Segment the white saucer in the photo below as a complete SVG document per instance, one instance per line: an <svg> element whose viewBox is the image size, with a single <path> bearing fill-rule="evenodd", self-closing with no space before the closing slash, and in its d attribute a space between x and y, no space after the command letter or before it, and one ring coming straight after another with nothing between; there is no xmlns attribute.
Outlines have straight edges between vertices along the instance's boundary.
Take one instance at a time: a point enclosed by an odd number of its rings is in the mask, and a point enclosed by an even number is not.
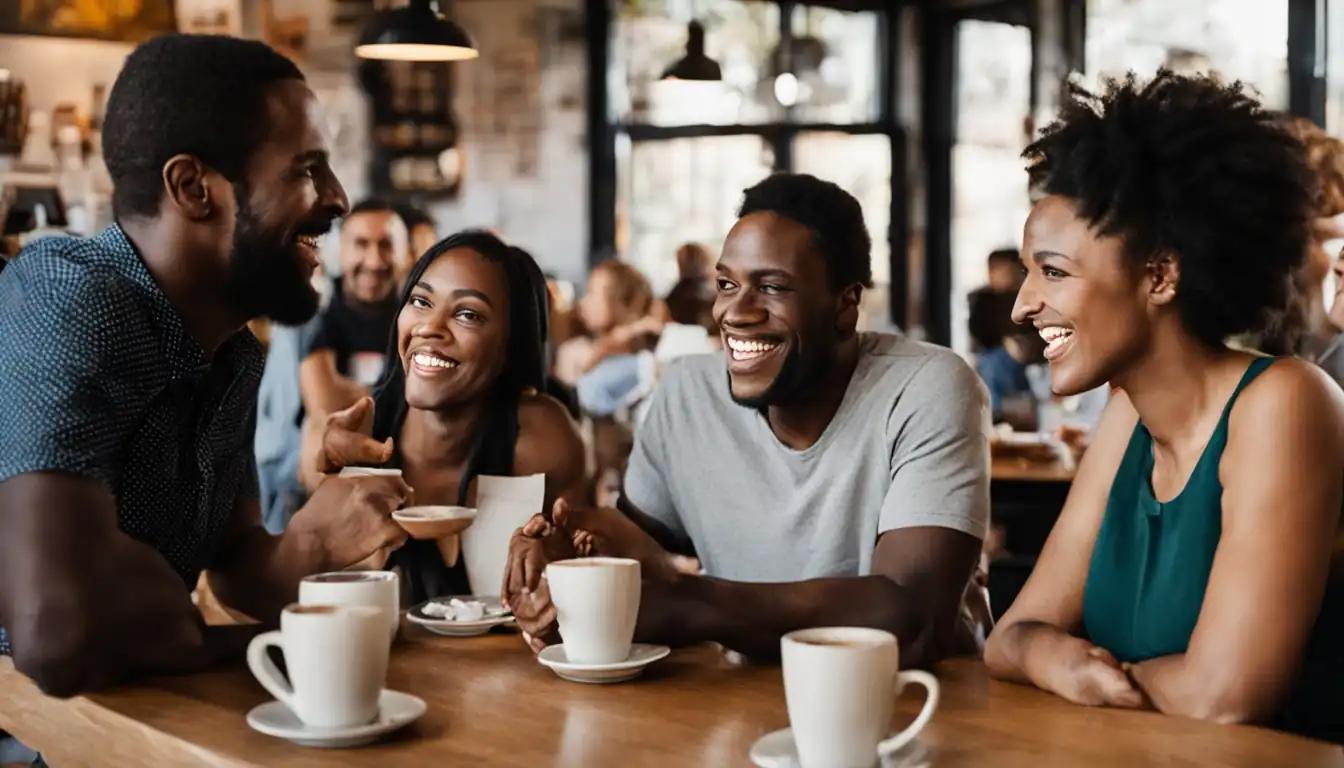
<svg viewBox="0 0 1344 768"><path fill-rule="evenodd" d="M381 736L406 726L421 717L426 712L426 703L416 696L384 689L379 696L379 715L377 720L366 725L341 728L315 728L303 724L291 710L279 701L273 701L257 706L248 713L247 722L250 727L264 734L284 739L301 746L324 748L340 748L360 746L373 742Z"/></svg>
<svg viewBox="0 0 1344 768"><path fill-rule="evenodd" d="M550 646L538 653L538 661L549 668L560 678L574 682L603 684L623 682L639 677L649 665L670 655L670 648L665 645L633 644L630 655L625 661L615 663L594 665L568 663L563 644Z"/></svg>
<svg viewBox="0 0 1344 768"><path fill-rule="evenodd" d="M767 734L753 744L750 753L750 758L755 765L761 768L799 768L797 753L791 729L787 728ZM882 759L880 768L929 768L932 764L932 754L926 746L917 738L889 757Z"/></svg>
<svg viewBox="0 0 1344 768"><path fill-rule="evenodd" d="M513 615L503 609L498 597L452 596L432 599L417 605L407 611L407 618L410 622L424 627L435 634L452 637L471 637L485 634L495 627L507 625L515 621ZM454 598L462 600L476 600L486 604L487 615L482 619L474 621L457 621L427 615L422 611L428 604L436 602L446 602Z"/></svg>

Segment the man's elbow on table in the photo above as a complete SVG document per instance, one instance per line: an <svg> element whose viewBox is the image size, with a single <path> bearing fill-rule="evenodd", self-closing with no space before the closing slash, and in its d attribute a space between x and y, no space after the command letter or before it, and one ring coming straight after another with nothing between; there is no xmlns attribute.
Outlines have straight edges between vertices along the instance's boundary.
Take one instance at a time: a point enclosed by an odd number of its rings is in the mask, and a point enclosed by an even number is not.
<svg viewBox="0 0 1344 768"><path fill-rule="evenodd" d="M44 694L58 698L69 698L98 688L113 676L104 666L106 657L98 651L89 631L88 623L78 613L39 607L28 622L17 622L7 627L15 669L33 681Z"/></svg>

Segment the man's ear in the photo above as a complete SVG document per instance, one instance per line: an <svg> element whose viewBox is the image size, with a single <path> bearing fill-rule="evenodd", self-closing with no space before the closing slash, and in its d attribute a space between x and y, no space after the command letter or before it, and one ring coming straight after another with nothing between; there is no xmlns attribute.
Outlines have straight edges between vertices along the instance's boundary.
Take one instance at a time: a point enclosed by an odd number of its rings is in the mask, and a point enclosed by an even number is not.
<svg viewBox="0 0 1344 768"><path fill-rule="evenodd" d="M205 165L195 156L180 154L169 159L163 169L164 197L167 204L178 210L183 217L192 221L200 221L209 217L215 211L210 175Z"/></svg>
<svg viewBox="0 0 1344 768"><path fill-rule="evenodd" d="M842 290L837 297L837 329L843 339L854 332L857 327L863 288L861 284L855 283Z"/></svg>

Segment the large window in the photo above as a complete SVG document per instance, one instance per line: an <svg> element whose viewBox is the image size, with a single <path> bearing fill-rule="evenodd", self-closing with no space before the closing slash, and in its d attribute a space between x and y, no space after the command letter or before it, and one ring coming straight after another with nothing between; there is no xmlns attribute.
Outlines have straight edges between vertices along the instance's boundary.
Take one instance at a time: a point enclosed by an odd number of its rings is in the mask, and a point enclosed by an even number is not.
<svg viewBox="0 0 1344 768"><path fill-rule="evenodd" d="M837 183L859 199L873 240L875 288L864 304L868 326L887 325L889 316L885 287L890 280L891 238L899 237L904 248L903 220L893 221L893 146L904 146L905 139L895 121L892 97L883 91L892 81L895 58L889 47L889 10L845 11L790 2L744 2L740 0L645 0L618 4L609 45L608 118L614 133L616 190L613 243L594 243L599 254L606 245L645 272L661 293L675 281L675 251L682 242L700 242L717 252L733 223L743 190L775 171L806 172ZM722 68L721 82L661 80L663 72L687 53L688 24L694 20L704 26L705 53Z"/></svg>
<svg viewBox="0 0 1344 768"><path fill-rule="evenodd" d="M965 20L957 24L956 139L952 157L953 199L951 238L951 344L955 351L970 352L968 294L987 281L987 258L991 250L1020 247L1022 228L1030 208L1027 176L1021 153L1028 142L1032 110L1030 89L1032 56L1031 32L1025 27L991 21Z"/></svg>
<svg viewBox="0 0 1344 768"><path fill-rule="evenodd" d="M625 142L618 153L619 211L629 237L622 250L624 258L645 273L660 296L670 290L677 278L674 254L681 244L698 241L717 249L734 221L742 190L769 174L774 163L768 146L756 135L673 139L634 143Z"/></svg>
<svg viewBox="0 0 1344 768"><path fill-rule="evenodd" d="M1241 80L1257 89L1264 104L1273 109L1289 108L1288 51L1288 0L1087 0L1086 57L1089 76L1120 76L1131 70L1143 77L1151 77L1161 66L1180 72L1217 72L1229 80Z"/></svg>

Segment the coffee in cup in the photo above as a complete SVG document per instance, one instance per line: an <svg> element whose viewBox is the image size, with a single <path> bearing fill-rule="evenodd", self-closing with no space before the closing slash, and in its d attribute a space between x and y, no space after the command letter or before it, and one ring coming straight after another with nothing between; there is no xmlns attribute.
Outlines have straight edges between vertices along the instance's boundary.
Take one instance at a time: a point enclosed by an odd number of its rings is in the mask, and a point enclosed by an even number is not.
<svg viewBox="0 0 1344 768"><path fill-rule="evenodd" d="M553 562L547 565L545 573L567 661L573 664L611 664L625 661L630 655L639 608L641 588L640 561L623 558L592 557Z"/></svg>
<svg viewBox="0 0 1344 768"><path fill-rule="evenodd" d="M380 608L367 606L303 605L295 604L286 608L281 615L281 629L259 635L250 642L247 655L249 667L262 686L295 714L305 725L318 728L339 728L366 725L377 718L379 698L385 683L389 652L384 614ZM279 647L284 657L288 680L280 672L267 653L270 646Z"/></svg>
<svg viewBox="0 0 1344 768"><path fill-rule="evenodd" d="M365 605L383 610L389 628L390 640L395 639L400 622L400 588L398 576L394 571L338 571L311 575L301 580L299 588L299 603L305 605Z"/></svg>
<svg viewBox="0 0 1344 768"><path fill-rule="evenodd" d="M871 768L912 741L928 723L939 703L939 686L935 676L923 671L899 672L899 648L896 637L886 632L869 628L839 627L801 630L783 636L781 648L787 710L801 768ZM928 690L924 706L913 724L887 739L895 701L907 683L917 683Z"/></svg>

